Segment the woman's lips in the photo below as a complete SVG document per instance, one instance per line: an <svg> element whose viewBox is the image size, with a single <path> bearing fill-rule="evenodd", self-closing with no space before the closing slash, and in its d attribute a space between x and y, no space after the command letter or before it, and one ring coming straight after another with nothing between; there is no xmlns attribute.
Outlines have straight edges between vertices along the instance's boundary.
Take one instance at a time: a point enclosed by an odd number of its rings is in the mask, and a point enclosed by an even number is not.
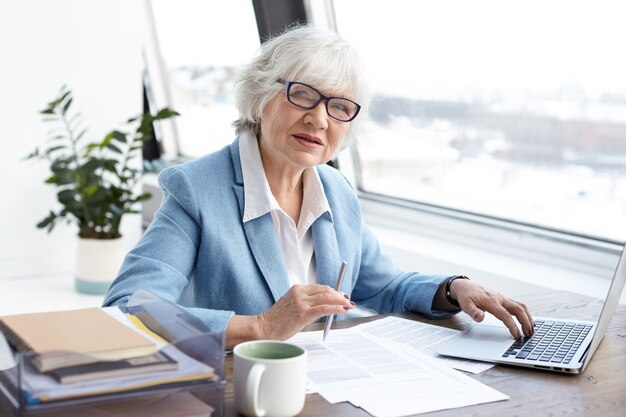
<svg viewBox="0 0 626 417"><path fill-rule="evenodd" d="M322 140L320 138L306 134L300 133L292 135L298 142L306 146L313 147L322 146L323 144Z"/></svg>

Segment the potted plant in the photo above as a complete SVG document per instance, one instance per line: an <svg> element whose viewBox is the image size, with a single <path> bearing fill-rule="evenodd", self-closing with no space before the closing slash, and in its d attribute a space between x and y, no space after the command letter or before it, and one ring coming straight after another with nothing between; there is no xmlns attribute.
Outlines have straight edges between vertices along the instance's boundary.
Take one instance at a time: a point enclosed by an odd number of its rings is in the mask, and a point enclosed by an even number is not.
<svg viewBox="0 0 626 417"><path fill-rule="evenodd" d="M126 125L130 130L111 130L100 142L82 143L87 130L83 128L80 114L70 111L73 99L71 90L63 87L56 98L41 111L44 122L54 124L46 145L36 149L26 159L44 159L50 162L51 175L44 182L57 188L57 199L61 206L60 210L52 211L36 226L51 232L59 220L77 224L79 241L77 247L75 277L75 286L78 292L96 294L104 293L116 275L124 255L124 246L121 239L120 228L122 217L128 213L137 213L136 204L150 198L150 194L137 192L139 181L150 164L144 164L144 169L139 169L137 160L145 141L151 139L153 134L152 125L153 121L169 119L179 114L168 108L160 109L156 115L145 113L127 120Z"/></svg>

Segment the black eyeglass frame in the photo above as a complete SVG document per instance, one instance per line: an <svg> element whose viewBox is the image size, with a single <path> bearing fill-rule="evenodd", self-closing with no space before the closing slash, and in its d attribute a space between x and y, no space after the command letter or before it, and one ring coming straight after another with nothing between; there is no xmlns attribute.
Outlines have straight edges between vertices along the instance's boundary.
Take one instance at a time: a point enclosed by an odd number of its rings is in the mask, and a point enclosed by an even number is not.
<svg viewBox="0 0 626 417"><path fill-rule="evenodd" d="M293 81L289 81L282 79L278 79L277 82L286 85L285 93L287 100L293 105L299 108L307 109L309 110L315 108L323 99L325 102L325 106L328 116L338 121L343 122L349 122L355 119L359 113L361 106L357 103L347 98L343 97L326 96L320 92L315 88L307 84L300 82ZM290 89L292 85L301 85L309 88L316 92L319 96L319 99L312 105L308 107L292 102L289 95ZM353 116L346 120L340 119L332 115L329 110L328 106L331 99L337 99L344 100L348 101L356 106L356 110Z"/></svg>

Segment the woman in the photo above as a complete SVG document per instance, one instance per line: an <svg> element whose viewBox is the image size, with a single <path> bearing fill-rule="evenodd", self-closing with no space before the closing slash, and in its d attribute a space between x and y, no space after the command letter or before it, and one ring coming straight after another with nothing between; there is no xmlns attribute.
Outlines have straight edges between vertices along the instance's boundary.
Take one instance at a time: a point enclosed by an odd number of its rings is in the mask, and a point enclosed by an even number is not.
<svg viewBox="0 0 626 417"><path fill-rule="evenodd" d="M188 308L213 331L224 331L228 348L250 339L288 339L314 320L332 314L344 314L357 304L380 312L415 311L430 317L446 317L462 309L479 322L487 310L503 321L515 338L522 336L511 315L516 316L526 336L532 334L532 318L526 306L481 287L477 282L459 276L427 275L403 271L389 258L362 220L358 199L348 181L336 170L324 164L355 136L367 114L368 97L363 82L359 58L348 44L331 31L301 26L264 43L258 56L241 72L235 99L241 116L234 124L239 138L223 149L200 159L165 169L158 178L165 198L153 221L136 247L128 254L118 276L105 297L104 305L125 304L134 291L142 287ZM341 292L333 290L341 262L348 262Z"/></svg>

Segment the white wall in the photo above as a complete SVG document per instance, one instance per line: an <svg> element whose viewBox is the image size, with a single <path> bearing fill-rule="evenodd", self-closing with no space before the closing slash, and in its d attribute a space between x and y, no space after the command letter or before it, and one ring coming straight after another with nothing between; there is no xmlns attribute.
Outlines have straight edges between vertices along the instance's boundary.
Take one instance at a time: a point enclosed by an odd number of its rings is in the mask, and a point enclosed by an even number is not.
<svg viewBox="0 0 626 417"><path fill-rule="evenodd" d="M54 189L42 183L49 174L45 161L20 161L23 157L44 141L48 127L41 122L37 112L53 99L64 83L74 91L74 109L83 112L85 124L90 128L87 140L100 140L105 132L120 125L124 120L141 112L141 45L145 30L143 2L138 0L0 0L0 151L0 280L17 279L21 276L67 272L72 270L75 227L62 225L49 234L34 227L51 208L56 208Z"/></svg>

